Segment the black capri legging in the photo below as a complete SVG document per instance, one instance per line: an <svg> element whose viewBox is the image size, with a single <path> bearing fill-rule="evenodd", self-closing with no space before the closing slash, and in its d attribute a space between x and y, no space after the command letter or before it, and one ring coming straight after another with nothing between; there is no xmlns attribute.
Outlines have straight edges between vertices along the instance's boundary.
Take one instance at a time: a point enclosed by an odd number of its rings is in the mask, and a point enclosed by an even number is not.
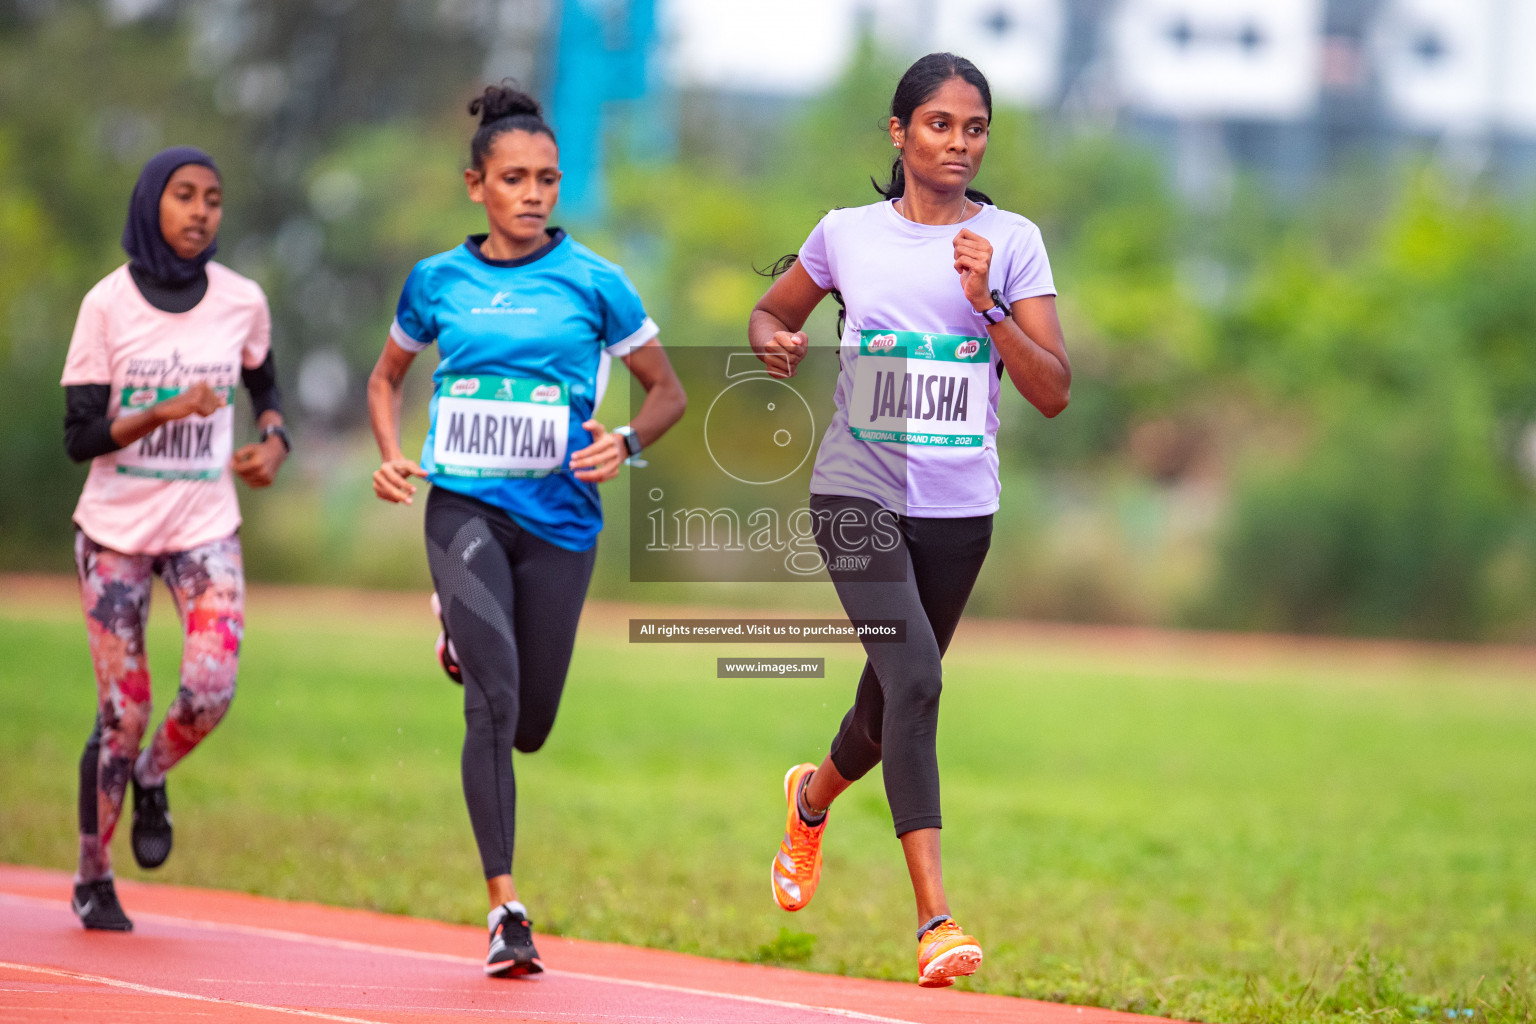
<svg viewBox="0 0 1536 1024"><path fill-rule="evenodd" d="M522 528L504 511L473 498L433 486L427 501L425 527L428 559L445 622L463 672L466 731L461 762L463 788L486 879L510 873L515 839L516 784L511 761L512 749L530 753L542 747L554 724L575 640L576 629L595 560L595 547L578 553L553 545Z"/></svg>
<svg viewBox="0 0 1536 1024"><path fill-rule="evenodd" d="M852 620L903 620L906 624L904 643L865 642L867 658L852 707L845 717L829 751L833 764L844 777L854 781L882 762L885 787L897 836L921 828L941 828L940 791L936 746L939 698L942 686L941 657L947 649L990 546L993 517L921 518L894 515L868 499L812 494L809 504L817 522L817 539L846 615ZM859 532L836 529L835 522L872 522L878 513L895 526L883 534L896 543L893 550L876 555L874 561L840 557Z"/></svg>

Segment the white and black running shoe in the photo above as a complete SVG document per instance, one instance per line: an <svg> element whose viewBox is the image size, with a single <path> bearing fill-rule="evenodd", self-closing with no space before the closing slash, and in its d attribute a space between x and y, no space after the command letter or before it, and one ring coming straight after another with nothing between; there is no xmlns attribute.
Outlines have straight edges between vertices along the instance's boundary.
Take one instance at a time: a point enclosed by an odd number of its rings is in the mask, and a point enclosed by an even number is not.
<svg viewBox="0 0 1536 1024"><path fill-rule="evenodd" d="M496 977L516 976L541 973L543 966L531 935L531 923L521 911L508 904L498 908L500 916L490 930L489 950L485 966L486 975Z"/></svg>
<svg viewBox="0 0 1536 1024"><path fill-rule="evenodd" d="M152 787L143 785L133 777L133 818L131 832L131 848L137 864L143 869L153 869L163 864L171 852L173 833L165 785Z"/></svg>
<svg viewBox="0 0 1536 1024"><path fill-rule="evenodd" d="M133 931L132 921L125 914L118 900L113 879L111 877L75 884L72 907L86 929L126 932Z"/></svg>
<svg viewBox="0 0 1536 1024"><path fill-rule="evenodd" d="M430 603L433 613L438 619L442 628L435 642L435 654L440 665L453 683L463 685L462 669L458 661L452 640L448 637L445 620L443 620L440 599L435 591L431 596Z"/></svg>

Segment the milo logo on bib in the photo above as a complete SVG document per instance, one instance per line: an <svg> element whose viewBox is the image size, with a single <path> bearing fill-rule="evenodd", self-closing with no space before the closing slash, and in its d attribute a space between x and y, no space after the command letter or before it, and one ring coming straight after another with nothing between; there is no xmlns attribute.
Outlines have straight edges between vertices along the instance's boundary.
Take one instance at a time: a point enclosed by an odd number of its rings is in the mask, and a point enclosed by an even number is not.
<svg viewBox="0 0 1536 1024"><path fill-rule="evenodd" d="M116 453L116 472L120 474L171 480L214 480L220 477L231 456L233 447L233 408L231 404L232 387L219 387L214 389L226 403L209 416L190 416L166 423ZM124 414L140 412L185 390L179 387L139 387L123 392L120 411Z"/></svg>
<svg viewBox="0 0 1536 1024"><path fill-rule="evenodd" d="M433 457L437 471L446 475L478 478L542 477L561 467L565 462L569 417L569 389L565 384L489 376L448 376L441 379L433 426L434 434Z"/></svg>
<svg viewBox="0 0 1536 1024"><path fill-rule="evenodd" d="M850 432L863 441L953 447L979 447L983 444L988 403L991 364L990 339L922 332L867 330L860 332L860 349L853 376L853 390L847 408Z"/></svg>

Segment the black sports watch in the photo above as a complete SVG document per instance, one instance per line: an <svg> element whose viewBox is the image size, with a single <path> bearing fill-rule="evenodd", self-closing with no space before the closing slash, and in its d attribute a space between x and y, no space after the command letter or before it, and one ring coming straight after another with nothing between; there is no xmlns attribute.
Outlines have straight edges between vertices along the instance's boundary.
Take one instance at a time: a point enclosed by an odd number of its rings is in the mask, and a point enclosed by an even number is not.
<svg viewBox="0 0 1536 1024"><path fill-rule="evenodd" d="M263 443L271 437L276 435L282 443L286 453L291 453L292 449L291 440L283 425L278 424L262 428L258 442Z"/></svg>
<svg viewBox="0 0 1536 1024"><path fill-rule="evenodd" d="M643 447L641 440L630 425L624 425L615 429L613 433L621 437L625 446L628 459L633 459L639 455Z"/></svg>
<svg viewBox="0 0 1536 1024"><path fill-rule="evenodd" d="M1010 309L1004 302L999 290L993 289L991 295L994 305L985 310L978 311L977 315L981 316L989 326L998 324L1011 315ZM992 313L997 310L1001 310L1001 315L994 319Z"/></svg>

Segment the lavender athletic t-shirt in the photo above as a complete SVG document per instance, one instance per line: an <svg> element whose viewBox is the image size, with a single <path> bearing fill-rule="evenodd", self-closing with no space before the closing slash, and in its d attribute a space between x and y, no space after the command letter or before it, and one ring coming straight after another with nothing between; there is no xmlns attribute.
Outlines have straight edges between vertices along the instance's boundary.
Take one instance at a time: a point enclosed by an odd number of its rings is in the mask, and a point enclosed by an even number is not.
<svg viewBox="0 0 1536 1024"><path fill-rule="evenodd" d="M986 339L986 325L965 297L954 266L953 239L962 227L988 240L994 249L988 282L1009 302L1056 293L1040 230L1027 218L987 205L961 224L925 225L906 220L887 200L866 206L832 211L815 227L798 253L800 264L819 287L841 292L847 312L835 396L836 411L821 441L810 485L811 493L868 498L899 514L936 519L986 515L997 511L1000 489L996 443L1000 359L991 345L984 395L972 395L972 417L980 432L968 447L863 440L853 434L865 413L871 378L888 383L893 374L876 375L873 366L925 368L917 359L876 361L865 368L859 408L852 408L861 355L861 332L914 332L896 336L916 351L928 334ZM913 410L911 423L914 430L927 426ZM922 413L933 414L932 387ZM979 367L969 368L981 392ZM880 405L877 383L874 406Z"/></svg>

